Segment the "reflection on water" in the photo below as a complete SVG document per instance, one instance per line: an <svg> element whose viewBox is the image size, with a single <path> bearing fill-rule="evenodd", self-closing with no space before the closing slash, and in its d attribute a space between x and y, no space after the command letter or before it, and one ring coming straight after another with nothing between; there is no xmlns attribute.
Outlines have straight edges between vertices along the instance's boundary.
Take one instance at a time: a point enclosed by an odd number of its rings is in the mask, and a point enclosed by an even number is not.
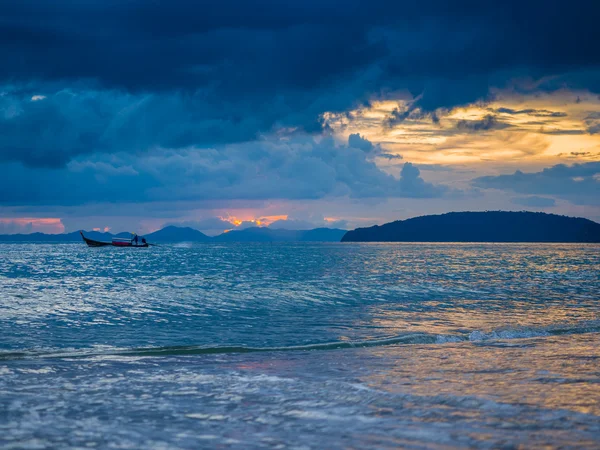
<svg viewBox="0 0 600 450"><path fill-rule="evenodd" d="M0 245L0 446L8 448L395 448L472 448L598 447L600 443L600 247L596 245L384 244L250 244L163 246L142 252L123 252L72 245Z"/></svg>
<svg viewBox="0 0 600 450"><path fill-rule="evenodd" d="M588 334L531 338L514 341L503 340L481 343L451 343L439 346L414 346L408 351L397 347L371 350L374 355L385 360L395 359L397 364L385 366L384 370L370 375L364 380L371 386L397 392L408 392L425 396L435 393L440 395L471 396L493 400L497 402L553 409L563 409L600 416L600 337L598 333Z"/></svg>
<svg viewBox="0 0 600 450"><path fill-rule="evenodd" d="M478 301L472 300L466 301L456 300L451 310L445 303L437 304L431 301L428 309L416 311L371 307L368 325L395 334L410 332L462 337L477 340L487 336L508 338L529 337L555 334L600 331L600 323L596 298L582 304L576 301L565 300L562 305L546 305L542 302L535 304L521 301L512 302L488 300Z"/></svg>

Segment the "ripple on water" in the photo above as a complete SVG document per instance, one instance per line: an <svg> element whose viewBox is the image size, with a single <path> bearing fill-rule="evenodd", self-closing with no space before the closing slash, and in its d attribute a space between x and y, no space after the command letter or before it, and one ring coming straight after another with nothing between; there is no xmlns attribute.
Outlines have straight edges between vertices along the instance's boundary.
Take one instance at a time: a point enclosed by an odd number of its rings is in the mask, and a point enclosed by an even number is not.
<svg viewBox="0 0 600 450"><path fill-rule="evenodd" d="M600 245L382 244L165 245L142 252L122 252L112 249L90 249L82 245L0 245L0 446L193 448L216 445L241 448L291 446L342 448L557 446L597 447L600 439L599 323Z"/></svg>

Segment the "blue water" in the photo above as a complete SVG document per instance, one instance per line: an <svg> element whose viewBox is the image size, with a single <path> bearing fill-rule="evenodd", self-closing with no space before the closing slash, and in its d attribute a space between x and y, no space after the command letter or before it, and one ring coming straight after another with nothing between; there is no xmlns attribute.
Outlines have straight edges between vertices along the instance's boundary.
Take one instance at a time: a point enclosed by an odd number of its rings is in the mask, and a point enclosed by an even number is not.
<svg viewBox="0 0 600 450"><path fill-rule="evenodd" d="M600 245L496 244L243 244L166 245L147 249L88 248L83 245L0 244L0 447L11 448L428 448L599 447L600 436Z"/></svg>

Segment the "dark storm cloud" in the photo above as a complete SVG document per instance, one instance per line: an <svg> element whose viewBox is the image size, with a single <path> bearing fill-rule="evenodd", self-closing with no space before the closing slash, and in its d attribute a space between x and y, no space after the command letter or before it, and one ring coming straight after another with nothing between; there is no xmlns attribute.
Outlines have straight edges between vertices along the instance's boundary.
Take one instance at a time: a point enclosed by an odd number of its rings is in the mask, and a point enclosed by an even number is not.
<svg viewBox="0 0 600 450"><path fill-rule="evenodd" d="M596 112L591 114L584 120L584 121L586 125L588 133L591 134L595 134L600 133L600 112Z"/></svg>
<svg viewBox="0 0 600 450"><path fill-rule="evenodd" d="M570 130L569 129L565 130L557 129L559 130L549 130L542 128L541 129L537 131L541 134L554 135L582 135L586 134L586 130L580 130L576 129Z"/></svg>
<svg viewBox="0 0 600 450"><path fill-rule="evenodd" d="M415 97L406 117L429 117L437 123L436 108L450 108L490 98L490 86L503 87L516 76L541 80L528 90L579 88L600 92L598 5L596 1L444 1L416 2L309 0L284 2L277 0L237 1L57 0L0 0L0 203L77 204L88 202L194 200L212 198L264 199L269 198L312 199L328 196L373 197L432 197L444 195L447 189L425 182L416 167L405 164L398 179L381 172L369 158L388 157L377 145L368 151L335 145L330 140L301 142L305 133L327 134L320 116L326 111L343 112L368 103L371 98L392 98L395 92L408 90ZM463 124L465 130L478 130L501 125L496 120ZM270 135L283 136L291 142L277 144L267 140ZM402 121L406 112L399 109L389 120ZM587 131L597 133L595 118L590 116Z"/></svg>
<svg viewBox="0 0 600 450"><path fill-rule="evenodd" d="M46 204L63 205L78 205L93 202L125 203L224 200L245 200L249 201L271 199L311 200L336 197L365 198L404 197L424 198L439 197L450 191L446 187L425 182L420 176L418 168L407 162L397 178L381 171L363 150L336 144L332 138L316 138L298 135L286 140L265 140L224 146L205 150L189 149L173 150L159 149L139 155L127 153L86 155L70 161L65 168L26 167L16 162L0 163L0 205Z"/></svg>
<svg viewBox="0 0 600 450"><path fill-rule="evenodd" d="M456 124L456 129L461 131L468 132L478 132L483 131L496 130L505 128L510 127L510 125L502 122L497 119L497 117L489 114L479 120L459 120Z"/></svg>
<svg viewBox="0 0 600 450"><path fill-rule="evenodd" d="M535 77L578 69L597 69L600 59L596 47L600 34L596 21L599 5L593 0L566 2L556 0L520 2L513 0L503 2L447 1L414 2L309 0L285 2L270 0L248 2L227 0L219 2L198 1L92 0L86 2L31 0L2 0L0 25L3 41L0 52L3 63L2 80L12 82L19 80L95 80L102 86L132 90L185 89L205 89L227 98L236 98L241 94L259 97L287 96L296 91L316 91L358 79L371 68L377 72L376 79L363 79L351 97L339 105L341 109L383 88L406 88L424 94L420 102L424 109L468 103L485 96L490 83L505 80L505 73L515 70ZM576 84L586 83L586 76L578 76Z"/></svg>
<svg viewBox="0 0 600 450"><path fill-rule="evenodd" d="M364 137L357 133L349 134L348 143L349 148L356 148L361 150L365 152L368 156L370 158L378 157L390 160L398 159L399 160L403 159L402 155L396 154L388 153L382 148L380 144L374 144Z"/></svg>
<svg viewBox="0 0 600 450"><path fill-rule="evenodd" d="M525 109L517 110L503 107L491 110L496 113L502 113L512 115L526 115L536 117L554 117L558 118L567 116L567 114L563 112L559 112L540 109Z"/></svg>
<svg viewBox="0 0 600 450"><path fill-rule="evenodd" d="M407 119L408 119L411 114L412 110L409 106L406 108L395 108L386 119L384 123L387 127L392 128L402 123Z"/></svg>
<svg viewBox="0 0 600 450"><path fill-rule="evenodd" d="M144 152L157 147L170 148L182 148L200 143L221 144L227 142L241 142L255 139L260 130L268 129L276 120L277 115L287 111L284 105L273 103L270 109L261 115L241 114L234 104L222 102L208 104L201 94L182 93L163 93L129 94L119 91L70 90L65 89L43 97L17 91L6 91L0 98L0 161L19 161L31 167L62 167L73 158L82 154L126 152L135 153Z"/></svg>
<svg viewBox="0 0 600 450"><path fill-rule="evenodd" d="M569 166L561 164L545 169L540 172L528 173L517 171L513 174L507 175L478 177L473 182L474 186L482 188L488 188L512 191L523 194L551 195L566 199L575 204L591 204L595 205L600 204L600 162L589 162L591 163L575 164Z"/></svg>
<svg viewBox="0 0 600 450"><path fill-rule="evenodd" d="M362 150L366 152L373 150L374 146L369 140L363 137L360 134L356 133L354 134L350 134L348 139L348 143L349 147L357 148Z"/></svg>
<svg viewBox="0 0 600 450"><path fill-rule="evenodd" d="M420 104L417 100L407 105L403 105L399 106L393 110L384 121L384 127L393 128L403 123L408 119L418 121L426 119L430 120L435 124L439 124L439 118L435 112L424 110L419 106Z"/></svg>
<svg viewBox="0 0 600 450"><path fill-rule="evenodd" d="M411 163L407 162L403 167L400 174L400 181L401 191L405 197L422 198L440 197L448 190L442 186L437 186L433 184L425 182L421 177L419 168Z"/></svg>

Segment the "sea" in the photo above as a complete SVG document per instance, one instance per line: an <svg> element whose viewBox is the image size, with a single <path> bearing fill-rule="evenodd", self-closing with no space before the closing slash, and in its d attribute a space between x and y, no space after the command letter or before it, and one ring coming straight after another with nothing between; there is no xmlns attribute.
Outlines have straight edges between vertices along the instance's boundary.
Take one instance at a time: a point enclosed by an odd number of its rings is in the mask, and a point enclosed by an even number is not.
<svg viewBox="0 0 600 450"><path fill-rule="evenodd" d="M0 244L0 448L106 449L305 449L600 448L600 245L424 243L213 243L161 245L145 249L89 248L82 244Z"/></svg>

